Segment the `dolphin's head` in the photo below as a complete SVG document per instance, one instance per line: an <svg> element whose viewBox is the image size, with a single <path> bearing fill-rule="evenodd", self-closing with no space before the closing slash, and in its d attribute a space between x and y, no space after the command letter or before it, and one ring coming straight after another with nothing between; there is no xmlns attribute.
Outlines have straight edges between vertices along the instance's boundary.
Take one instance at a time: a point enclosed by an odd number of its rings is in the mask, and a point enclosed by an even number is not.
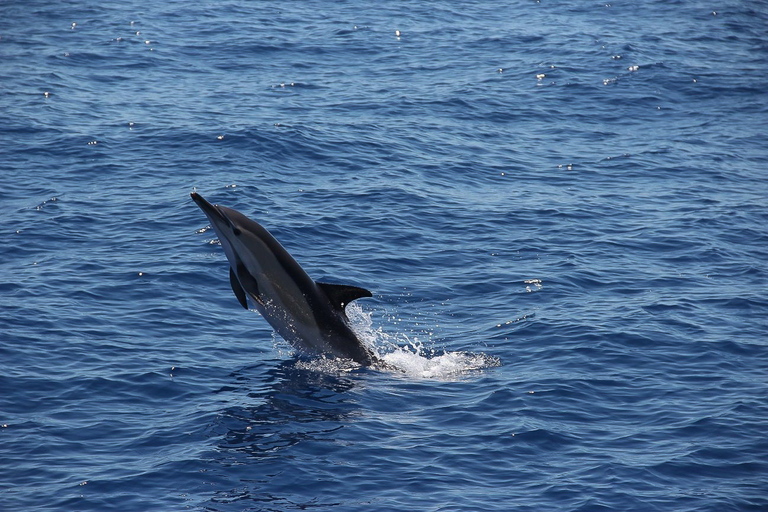
<svg viewBox="0 0 768 512"><path fill-rule="evenodd" d="M229 224L229 222L218 205L213 205L199 194L195 192L191 192L191 197L211 221L215 230L219 226L225 226Z"/></svg>
<svg viewBox="0 0 768 512"><path fill-rule="evenodd" d="M237 271L239 262L245 265L255 275L262 267L262 257L276 250L284 251L280 245L264 227L237 211L220 205L212 204L195 192L191 192L191 197L209 219L217 235L232 268Z"/></svg>
<svg viewBox="0 0 768 512"><path fill-rule="evenodd" d="M222 207L212 204L196 192L192 192L191 197L208 218L221 243L230 265L233 269L237 267L237 260L233 249L232 242L235 238L235 229L237 229Z"/></svg>
<svg viewBox="0 0 768 512"><path fill-rule="evenodd" d="M234 210L221 206L212 204L196 192L192 192L191 197L211 221L213 227L217 234L222 235L237 235L237 231L243 229L243 221L250 221L246 217Z"/></svg>
<svg viewBox="0 0 768 512"><path fill-rule="evenodd" d="M257 247L262 247L272 237L262 226L235 210L210 203L198 193L192 192L191 197L209 219L213 228L217 235L232 268L236 269L239 261L258 265L255 257L259 251L253 251Z"/></svg>

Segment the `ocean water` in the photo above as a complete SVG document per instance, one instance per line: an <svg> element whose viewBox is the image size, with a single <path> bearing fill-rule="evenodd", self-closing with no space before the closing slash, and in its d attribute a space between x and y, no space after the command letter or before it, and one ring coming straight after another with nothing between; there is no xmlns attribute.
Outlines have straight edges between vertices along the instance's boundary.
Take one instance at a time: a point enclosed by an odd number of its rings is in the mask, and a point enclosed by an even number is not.
<svg viewBox="0 0 768 512"><path fill-rule="evenodd" d="M482 511L768 511L768 8L764 2L636 1L300 2L45 2L0 2L0 509L7 511L218 511L359 510ZM350 307L354 327L396 370L356 368L325 359L299 360L256 312L243 311L229 288L225 255L189 194L192 190L264 223L315 279L368 287L375 295Z"/></svg>

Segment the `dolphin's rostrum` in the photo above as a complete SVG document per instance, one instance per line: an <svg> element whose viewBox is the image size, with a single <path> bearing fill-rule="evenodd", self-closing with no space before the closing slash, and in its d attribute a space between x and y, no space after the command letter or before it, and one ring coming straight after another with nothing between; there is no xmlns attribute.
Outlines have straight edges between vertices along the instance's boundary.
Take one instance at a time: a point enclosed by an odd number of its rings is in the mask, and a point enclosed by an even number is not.
<svg viewBox="0 0 768 512"><path fill-rule="evenodd" d="M230 265L229 273L231 286L240 304L247 309L249 301L281 336L299 351L351 359L362 365L371 365L375 359L371 351L362 343L351 329L344 307L354 299L372 296L371 292L359 287L315 282L271 234L261 225L235 210L210 203L194 191L190 196L207 216L221 243Z"/></svg>

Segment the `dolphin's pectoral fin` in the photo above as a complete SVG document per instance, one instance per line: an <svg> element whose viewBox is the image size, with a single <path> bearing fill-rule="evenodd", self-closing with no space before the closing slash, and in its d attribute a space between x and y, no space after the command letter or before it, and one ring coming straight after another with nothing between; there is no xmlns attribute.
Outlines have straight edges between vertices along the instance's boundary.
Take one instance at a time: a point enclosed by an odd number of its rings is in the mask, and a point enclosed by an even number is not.
<svg viewBox="0 0 768 512"><path fill-rule="evenodd" d="M238 300L242 306L246 309L248 309L246 294L241 285L235 274L234 270L230 267L229 271L230 283L233 291Z"/></svg>
<svg viewBox="0 0 768 512"><path fill-rule="evenodd" d="M364 297L372 297L372 293L368 290L363 288L353 286L332 284L317 282L316 284L320 287L329 299L333 306L343 311L350 302L356 299Z"/></svg>
<svg viewBox="0 0 768 512"><path fill-rule="evenodd" d="M250 296L252 300L262 305L264 304L263 300L260 296L258 282L248 270L242 262L238 261L237 268L237 280L241 286L241 290L243 290L244 297L246 293Z"/></svg>

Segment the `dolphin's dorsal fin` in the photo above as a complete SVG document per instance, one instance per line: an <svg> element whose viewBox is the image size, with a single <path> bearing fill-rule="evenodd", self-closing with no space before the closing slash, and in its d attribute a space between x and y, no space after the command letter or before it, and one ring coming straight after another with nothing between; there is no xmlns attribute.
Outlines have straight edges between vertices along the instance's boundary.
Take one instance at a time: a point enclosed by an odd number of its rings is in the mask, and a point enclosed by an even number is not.
<svg viewBox="0 0 768 512"><path fill-rule="evenodd" d="M233 291L238 300L242 306L246 309L248 309L246 294L241 285L235 274L234 270L230 267L229 271L230 283Z"/></svg>
<svg viewBox="0 0 768 512"><path fill-rule="evenodd" d="M350 302L356 299L364 297L372 297L372 293L366 289L354 286L332 284L317 282L316 284L319 286L330 300L331 304L335 307L343 311Z"/></svg>

